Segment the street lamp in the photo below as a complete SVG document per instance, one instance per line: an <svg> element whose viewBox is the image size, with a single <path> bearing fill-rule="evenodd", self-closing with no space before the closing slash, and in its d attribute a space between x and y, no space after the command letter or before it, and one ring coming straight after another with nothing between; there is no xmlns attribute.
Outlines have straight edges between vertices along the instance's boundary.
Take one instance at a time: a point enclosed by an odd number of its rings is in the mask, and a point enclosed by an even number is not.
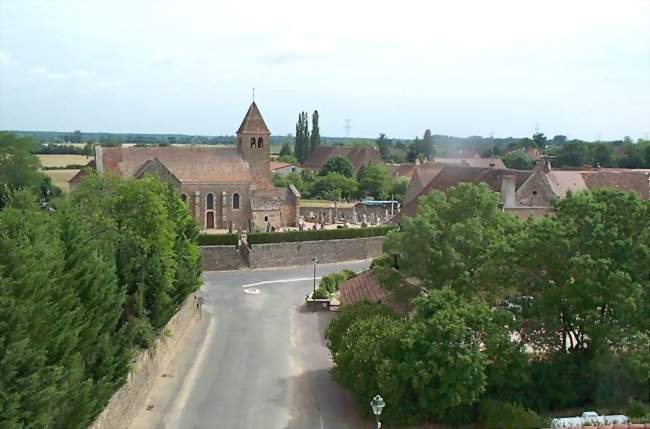
<svg viewBox="0 0 650 429"><path fill-rule="evenodd" d="M313 290L312 299L315 299L316 281L316 264L318 263L318 259L315 257L313 257Z"/></svg>
<svg viewBox="0 0 650 429"><path fill-rule="evenodd" d="M375 396L370 403L374 414L376 416L377 424L377 429L381 429L381 423L379 419L380 416L382 411L385 406L385 403L383 399L380 395L375 395Z"/></svg>

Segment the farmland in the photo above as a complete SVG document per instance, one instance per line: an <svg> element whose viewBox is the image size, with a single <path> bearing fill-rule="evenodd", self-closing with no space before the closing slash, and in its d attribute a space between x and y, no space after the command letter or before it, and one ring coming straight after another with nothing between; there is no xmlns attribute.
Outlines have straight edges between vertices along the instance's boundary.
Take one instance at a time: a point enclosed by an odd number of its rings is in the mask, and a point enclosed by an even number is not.
<svg viewBox="0 0 650 429"><path fill-rule="evenodd" d="M43 154L39 154L38 157L41 164L45 169L50 168L58 168L65 167L69 165L86 165L92 158L81 155L73 155Z"/></svg>
<svg viewBox="0 0 650 429"><path fill-rule="evenodd" d="M62 169L60 170L44 170L43 173L47 176L51 178L53 184L61 189L65 192L69 192L68 180L81 170L75 169Z"/></svg>

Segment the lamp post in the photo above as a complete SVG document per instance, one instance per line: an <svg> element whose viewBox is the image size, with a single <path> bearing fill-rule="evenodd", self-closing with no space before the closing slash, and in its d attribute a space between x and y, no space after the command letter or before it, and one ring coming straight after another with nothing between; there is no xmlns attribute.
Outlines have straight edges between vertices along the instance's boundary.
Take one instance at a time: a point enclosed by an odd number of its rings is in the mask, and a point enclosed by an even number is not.
<svg viewBox="0 0 650 429"><path fill-rule="evenodd" d="M377 425L377 429L381 429L381 423L379 419L380 416L382 411L385 406L385 403L383 399L380 395L375 395L375 396L370 403L374 414L376 417Z"/></svg>
<svg viewBox="0 0 650 429"><path fill-rule="evenodd" d="M316 264L318 263L318 259L315 257L313 257L313 290L312 299L315 299L314 294L315 296L316 284Z"/></svg>

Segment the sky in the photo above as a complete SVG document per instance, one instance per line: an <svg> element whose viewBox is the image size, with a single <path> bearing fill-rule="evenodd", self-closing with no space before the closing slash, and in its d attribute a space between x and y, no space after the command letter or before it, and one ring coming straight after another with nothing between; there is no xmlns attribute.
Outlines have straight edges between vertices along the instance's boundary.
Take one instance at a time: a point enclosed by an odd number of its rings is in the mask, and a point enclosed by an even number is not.
<svg viewBox="0 0 650 429"><path fill-rule="evenodd" d="M591 140L645 137L650 130L650 0L553 0L473 1L353 0L299 1L287 0L137 1L64 1L0 0L0 130L87 131L213 135L234 134L255 93L255 99L273 135L294 133L298 112L319 110L321 136L345 136L345 120L350 119L350 137L376 137L380 132L396 138L412 138L430 128L435 135L530 136L537 128L549 136L559 134Z"/></svg>

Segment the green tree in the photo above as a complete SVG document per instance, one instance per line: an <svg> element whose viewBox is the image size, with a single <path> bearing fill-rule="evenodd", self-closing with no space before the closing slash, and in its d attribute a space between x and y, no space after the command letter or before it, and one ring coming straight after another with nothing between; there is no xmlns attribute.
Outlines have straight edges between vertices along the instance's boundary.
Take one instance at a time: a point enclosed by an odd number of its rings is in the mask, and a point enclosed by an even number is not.
<svg viewBox="0 0 650 429"><path fill-rule="evenodd" d="M544 149L547 143L547 139L545 135L540 132L538 132L534 134L532 138L535 146L539 149Z"/></svg>
<svg viewBox="0 0 650 429"><path fill-rule="evenodd" d="M358 194L358 184L353 178L344 176L338 173L330 173L324 176L319 176L313 183L311 191L311 196L315 198L322 198L328 200L339 200L343 199L347 200L352 199Z"/></svg>
<svg viewBox="0 0 650 429"><path fill-rule="evenodd" d="M345 158L341 157L332 157L326 161L320 171L320 175L324 176L330 173L337 173L347 177L352 177L354 174L354 168L350 161Z"/></svg>
<svg viewBox="0 0 650 429"><path fill-rule="evenodd" d="M306 112L301 112L299 115L298 121L296 125L295 148L295 155L299 162L302 163L309 157L310 151L309 144L310 136L309 131L308 116Z"/></svg>
<svg viewBox="0 0 650 429"><path fill-rule="evenodd" d="M502 159L506 167L519 170L531 170L535 162L529 158L522 150L515 150L505 155Z"/></svg>
<svg viewBox="0 0 650 429"><path fill-rule="evenodd" d="M390 185L390 181L387 169L384 165L368 165L368 166L361 168L358 174L359 189L364 194L372 197L376 199L382 199L386 198Z"/></svg>
<svg viewBox="0 0 650 429"><path fill-rule="evenodd" d="M612 167L614 164L614 153L612 145L604 143L599 143L592 146L592 150L593 166Z"/></svg>
<svg viewBox="0 0 650 429"><path fill-rule="evenodd" d="M37 146L30 138L18 137L8 132L0 132L0 210L4 206L11 193L21 189L30 189L34 191L35 198L47 200L60 195L61 191L52 185L50 179L39 172L40 164L38 158L31 153Z"/></svg>
<svg viewBox="0 0 650 429"><path fill-rule="evenodd" d="M391 143L384 133L381 133L375 141L376 146L381 156L384 161L389 161L391 157L391 150L390 152Z"/></svg>
<svg viewBox="0 0 650 429"><path fill-rule="evenodd" d="M414 145L415 156L421 156L430 159L435 156L435 151L434 147L433 138L430 129L426 129L422 140L416 139Z"/></svg>
<svg viewBox="0 0 650 429"><path fill-rule="evenodd" d="M461 294L472 296L477 293L489 295L498 294L491 276L496 275L486 268L498 269L487 264L493 254L507 250L504 238L516 231L520 226L518 220L498 209L499 195L493 192L484 184L477 185L461 183L457 186L449 189L446 194L436 191L421 199L415 217L404 219L401 233L389 234L384 244L384 251L399 255L401 271L406 275L419 278L427 288L438 289L448 285Z"/></svg>
<svg viewBox="0 0 650 429"><path fill-rule="evenodd" d="M409 178L403 177L397 177L391 181L389 193L391 198L398 201L402 204L407 189L408 189L410 182Z"/></svg>
<svg viewBox="0 0 650 429"><path fill-rule="evenodd" d="M309 149L309 154L313 153L321 144L321 139L319 129L319 114L317 110L315 110L312 115L312 130L310 138Z"/></svg>
<svg viewBox="0 0 650 429"><path fill-rule="evenodd" d="M293 154L292 151L291 147L288 142L285 142L282 146L280 151L279 153L279 157L290 156Z"/></svg>
<svg viewBox="0 0 650 429"><path fill-rule="evenodd" d="M568 166L581 167L589 162L589 154L588 149L585 143L577 141L571 141L561 146L556 156L555 163L559 166Z"/></svg>

